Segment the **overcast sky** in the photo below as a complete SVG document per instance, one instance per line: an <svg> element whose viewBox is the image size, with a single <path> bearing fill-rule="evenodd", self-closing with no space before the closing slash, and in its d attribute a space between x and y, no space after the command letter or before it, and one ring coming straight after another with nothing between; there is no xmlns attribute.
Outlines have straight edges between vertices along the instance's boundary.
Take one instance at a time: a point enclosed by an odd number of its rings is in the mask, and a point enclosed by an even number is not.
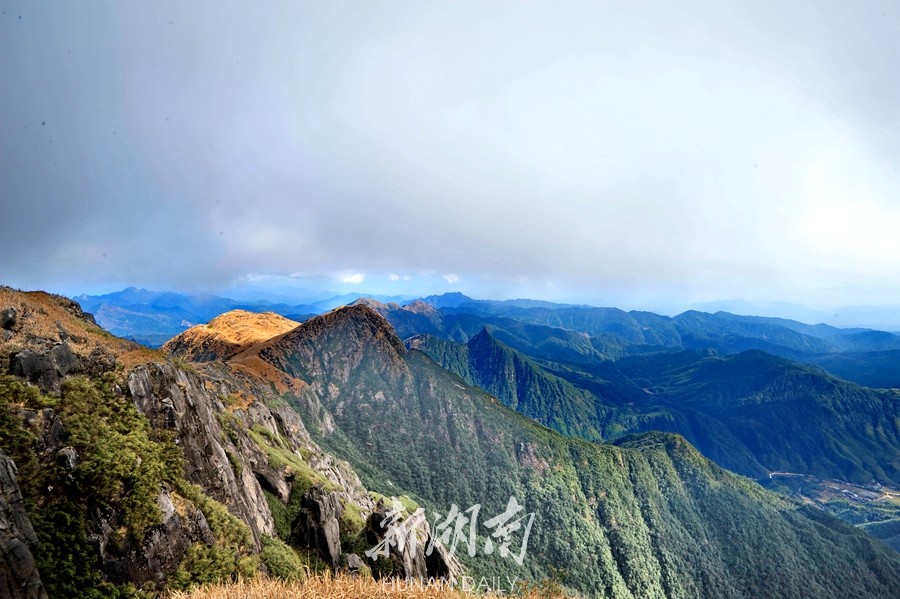
<svg viewBox="0 0 900 599"><path fill-rule="evenodd" d="M130 285L161 289L222 292L291 287L415 295L460 290L479 297L532 297L634 306L727 299L782 300L811 304L900 304L900 7L895 1L613 2L462 1L116 2L0 2L0 283L68 292L110 290Z"/></svg>

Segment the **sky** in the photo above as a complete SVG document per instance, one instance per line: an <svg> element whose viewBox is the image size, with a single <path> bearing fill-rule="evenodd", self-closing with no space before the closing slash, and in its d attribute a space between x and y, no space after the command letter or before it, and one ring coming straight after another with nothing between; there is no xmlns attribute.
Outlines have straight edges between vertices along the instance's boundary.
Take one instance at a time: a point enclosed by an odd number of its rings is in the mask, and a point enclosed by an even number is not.
<svg viewBox="0 0 900 599"><path fill-rule="evenodd" d="M900 9L894 1L616 2L464 1L114 2L0 2L0 284L78 294L128 287L239 294L332 291L416 296L457 290L482 299L521 297L645 308L723 300L780 301L816 306L900 304Z"/></svg>

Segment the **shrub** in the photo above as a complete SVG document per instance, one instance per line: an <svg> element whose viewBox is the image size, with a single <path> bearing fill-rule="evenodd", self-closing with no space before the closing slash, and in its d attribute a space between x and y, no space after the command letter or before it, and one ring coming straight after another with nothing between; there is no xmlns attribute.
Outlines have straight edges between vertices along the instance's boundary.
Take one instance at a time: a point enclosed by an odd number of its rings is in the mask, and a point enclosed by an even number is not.
<svg viewBox="0 0 900 599"><path fill-rule="evenodd" d="M305 565L297 553L289 546L279 539L263 535L260 557L272 577L288 581L295 580L301 581L305 579Z"/></svg>

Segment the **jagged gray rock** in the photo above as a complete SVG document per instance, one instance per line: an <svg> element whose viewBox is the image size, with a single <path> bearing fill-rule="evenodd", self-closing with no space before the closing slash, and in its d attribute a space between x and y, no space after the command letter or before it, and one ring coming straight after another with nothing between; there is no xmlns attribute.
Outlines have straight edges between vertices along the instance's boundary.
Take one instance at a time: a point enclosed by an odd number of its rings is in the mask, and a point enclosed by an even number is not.
<svg viewBox="0 0 900 599"><path fill-rule="evenodd" d="M48 599L42 583L32 551L37 548L38 540L25 510L21 493L16 480L16 469L12 460L0 452L0 596L9 599Z"/></svg>
<svg viewBox="0 0 900 599"><path fill-rule="evenodd" d="M184 507L185 513L179 514L168 492L162 488L157 499L163 522L146 530L141 543L129 538L120 543L111 542L116 537L115 530L118 525L117 514L110 510L98 510L91 519L95 532L90 536L100 554L104 572L111 582L141 584L147 582L163 583L168 575L176 569L192 544L196 542L212 545L215 539L203 512L189 504Z"/></svg>
<svg viewBox="0 0 900 599"><path fill-rule="evenodd" d="M457 578L462 574L463 570L460 562L440 544L435 542L430 533L430 526L424 518L418 526L405 528L406 535L401 542L387 543L392 558L398 561L406 578L422 580L444 578L444 579ZM380 500L375 509L366 521L366 539L374 548L386 538L390 507ZM431 552L426 555L430 546Z"/></svg>
<svg viewBox="0 0 900 599"><path fill-rule="evenodd" d="M321 486L316 485L305 494L301 501L301 508L292 525L291 541L298 546L316 549L322 557L335 568L339 563L341 550L339 524L338 520L343 512L343 507L336 492L326 493Z"/></svg>
<svg viewBox="0 0 900 599"><path fill-rule="evenodd" d="M15 353L11 358L10 367L11 374L24 377L30 382L36 384L43 392L60 392L60 379L70 374L75 374L81 372L83 368L81 360L73 354L69 346L65 341L54 345L47 351L42 353L26 350Z"/></svg>
<svg viewBox="0 0 900 599"><path fill-rule="evenodd" d="M65 473L66 479L69 484L73 483L75 479L75 471L78 461L78 456L77 451L72 447L68 446L59 450L56 455L57 457L57 462L63 469Z"/></svg>
<svg viewBox="0 0 900 599"><path fill-rule="evenodd" d="M275 535L274 521L259 482L250 468L242 468L238 474L232 465L226 447L231 451L232 459L240 459L235 448L229 443L216 415L221 405L216 394L206 388L198 375L178 368L168 363L153 363L135 368L128 377L128 386L132 399L138 410L145 414L154 426L175 430L185 458L185 474L188 480L201 486L207 494L227 506L229 510L249 525L258 548L261 534Z"/></svg>

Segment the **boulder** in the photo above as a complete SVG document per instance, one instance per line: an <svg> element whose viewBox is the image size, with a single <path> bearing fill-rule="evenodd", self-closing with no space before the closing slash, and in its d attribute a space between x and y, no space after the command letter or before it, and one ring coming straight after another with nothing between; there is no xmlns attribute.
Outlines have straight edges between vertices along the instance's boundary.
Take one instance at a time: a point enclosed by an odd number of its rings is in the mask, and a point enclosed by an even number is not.
<svg viewBox="0 0 900 599"><path fill-rule="evenodd" d="M37 385L45 392L58 392L60 388L60 379L65 376L82 372L82 364L80 359L74 355L66 342L62 342L54 345L50 350L43 353L39 353L28 350L21 351L12 355L10 363L10 372L15 375L20 376Z"/></svg>
<svg viewBox="0 0 900 599"><path fill-rule="evenodd" d="M361 558L355 553L352 553L347 556L347 568L351 574L356 574L360 572L363 568L365 564Z"/></svg>
<svg viewBox="0 0 900 599"><path fill-rule="evenodd" d="M12 330L16 326L18 317L18 312L16 308L11 307L0 311L0 328L7 330Z"/></svg>
<svg viewBox="0 0 900 599"><path fill-rule="evenodd" d="M396 561L402 569L404 577L417 580L438 579L450 579L459 577L463 571L460 562L431 536L429 523L423 518L417 526L404 527L400 524L405 520L401 518L396 524L407 534L404 538L391 540L387 543L391 559ZM382 543L386 537L388 524L381 525L392 520L389 516L390 509L381 500L366 522L366 538L372 547ZM384 560L385 556L373 556Z"/></svg>

